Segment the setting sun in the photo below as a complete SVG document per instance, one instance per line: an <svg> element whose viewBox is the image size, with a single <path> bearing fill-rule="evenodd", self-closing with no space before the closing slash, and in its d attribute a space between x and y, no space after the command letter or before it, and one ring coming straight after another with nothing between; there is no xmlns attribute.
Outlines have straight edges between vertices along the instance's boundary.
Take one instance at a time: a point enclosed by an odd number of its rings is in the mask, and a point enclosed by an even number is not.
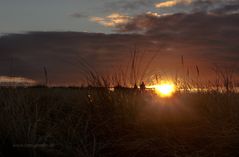
<svg viewBox="0 0 239 157"><path fill-rule="evenodd" d="M164 83L160 84L151 86L151 88L154 88L156 93L161 97L168 97L172 96L175 91L175 85L172 83Z"/></svg>

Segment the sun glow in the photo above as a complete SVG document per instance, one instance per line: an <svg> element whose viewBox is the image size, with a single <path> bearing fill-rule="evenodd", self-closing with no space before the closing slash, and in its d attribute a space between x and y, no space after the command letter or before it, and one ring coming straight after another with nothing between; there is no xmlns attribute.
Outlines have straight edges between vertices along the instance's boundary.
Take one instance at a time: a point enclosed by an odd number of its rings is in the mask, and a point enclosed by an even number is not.
<svg viewBox="0 0 239 157"><path fill-rule="evenodd" d="M172 83L166 82L168 83L163 83L156 85L151 86L151 88L154 88L156 93L161 97L171 97L175 91L176 89L175 90L175 85Z"/></svg>

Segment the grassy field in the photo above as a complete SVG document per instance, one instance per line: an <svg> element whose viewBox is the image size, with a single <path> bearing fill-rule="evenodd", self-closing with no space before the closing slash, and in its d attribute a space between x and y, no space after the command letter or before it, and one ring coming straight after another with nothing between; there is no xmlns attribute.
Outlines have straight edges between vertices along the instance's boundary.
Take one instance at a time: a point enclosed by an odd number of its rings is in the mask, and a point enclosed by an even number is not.
<svg viewBox="0 0 239 157"><path fill-rule="evenodd" d="M204 92L192 93L177 93L171 98L161 98L150 92L144 92L129 90L121 90L112 92L106 89L55 88L1 88L0 93L0 156L47 156L98 157L198 157L234 157L239 156L239 95L235 93Z"/></svg>

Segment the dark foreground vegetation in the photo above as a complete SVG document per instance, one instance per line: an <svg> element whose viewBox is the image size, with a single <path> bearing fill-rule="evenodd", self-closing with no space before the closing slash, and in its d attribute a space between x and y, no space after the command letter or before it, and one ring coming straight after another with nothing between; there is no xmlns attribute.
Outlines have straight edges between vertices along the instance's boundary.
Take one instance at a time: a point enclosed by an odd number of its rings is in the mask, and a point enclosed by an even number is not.
<svg viewBox="0 0 239 157"><path fill-rule="evenodd" d="M163 99L149 92L141 92L121 90L113 92L103 89L52 88L32 88L18 89L4 88L0 90L0 156L22 156L26 157L31 156L38 157L42 156L57 157L152 157L235 157L239 156L239 95L234 93L203 92L197 93L176 93L171 99Z"/></svg>

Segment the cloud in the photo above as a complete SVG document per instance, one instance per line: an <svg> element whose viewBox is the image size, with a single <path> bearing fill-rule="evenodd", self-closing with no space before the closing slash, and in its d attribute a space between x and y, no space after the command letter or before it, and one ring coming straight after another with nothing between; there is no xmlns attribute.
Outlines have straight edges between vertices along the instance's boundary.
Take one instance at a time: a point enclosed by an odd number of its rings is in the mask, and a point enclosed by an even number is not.
<svg viewBox="0 0 239 157"><path fill-rule="evenodd" d="M14 77L4 76L0 76L0 84L1 86L5 85L9 86L7 85L34 85L38 83L34 80L28 78L20 77Z"/></svg>
<svg viewBox="0 0 239 157"><path fill-rule="evenodd" d="M239 22L237 22L239 18L239 2L227 1L234 4L222 5L221 3L211 9L201 10L197 12L182 13L166 14L162 14L150 12L140 14L132 18L126 23L123 25L118 26L119 32L144 32L148 33L150 32L155 33L155 32L159 33L161 32L163 33L168 32L177 34L186 32L185 34L190 31L196 31L189 33L194 33L197 31L203 30L207 31L211 33L218 31L219 34L228 28L233 28L233 30L237 30L238 25L239 27ZM200 1L194 1L194 5L199 4L199 2L202 3L202 0ZM217 3L212 0L210 0L211 3ZM208 0L207 1L203 1L203 3L209 2ZM170 0L166 2L171 2Z"/></svg>
<svg viewBox="0 0 239 157"><path fill-rule="evenodd" d="M131 0L129 1L125 0L120 0L112 2L107 2L105 5L105 9L106 7L108 11L116 11L114 10L121 11L128 11L139 10L143 8L145 8L151 6L154 2L156 0Z"/></svg>
<svg viewBox="0 0 239 157"><path fill-rule="evenodd" d="M71 13L70 16L77 18L84 18L88 17L88 16L82 13L76 12L75 13Z"/></svg>
<svg viewBox="0 0 239 157"><path fill-rule="evenodd" d="M219 8L217 8L213 10L211 10L211 13L218 14L222 14L220 15L227 14L238 14L239 12L239 1L238 4L230 5L226 5Z"/></svg>
<svg viewBox="0 0 239 157"><path fill-rule="evenodd" d="M192 8L191 12L203 12L219 14L231 14L238 13L238 9L239 1L237 0L193 0L190 6Z"/></svg>
<svg viewBox="0 0 239 157"><path fill-rule="evenodd" d="M149 12L145 13L150 16L152 16L159 17L163 15L156 12L147 11Z"/></svg>
<svg viewBox="0 0 239 157"><path fill-rule="evenodd" d="M192 0L168 0L168 1L156 3L155 6L157 8L162 8L173 7L179 5L188 5L192 3L194 1Z"/></svg>
<svg viewBox="0 0 239 157"><path fill-rule="evenodd" d="M156 26L157 25L157 21L162 18L159 17L163 17L169 15L167 14L160 14L151 12L147 12L147 13L136 16L129 21L123 25L121 25L117 26L119 32L135 32L139 33L140 32L144 32Z"/></svg>
<svg viewBox="0 0 239 157"><path fill-rule="evenodd" d="M195 12L209 12L207 11L216 7L217 6L218 8L218 3L220 2L221 4L220 0L216 1L214 0L194 0L192 4L191 3L192 11Z"/></svg>
<svg viewBox="0 0 239 157"><path fill-rule="evenodd" d="M101 74L113 74L119 72L122 68L127 67L131 54L135 46L142 54L141 64L144 64L153 54L158 54L151 68L151 72L157 72L175 75L176 71L180 69L180 59L181 55L185 56L185 66L191 67L198 65L205 76L203 79L212 76L210 68L214 64L224 65L236 63L239 59L239 48L238 44L239 38L238 16L234 15L228 15L225 17L216 16L199 13L197 14L180 14L157 17L158 16L145 16L145 18L150 17L150 24L145 25L146 30L144 34L112 34L92 33L70 32L33 32L25 34L9 34L0 38L0 50L1 54L0 63L0 76L10 76L11 75L25 78L29 78L38 82L44 82L44 74L43 67L47 67L49 82L52 85L79 85L85 78L85 72L92 69ZM134 27L131 27L131 33Z"/></svg>
<svg viewBox="0 0 239 157"><path fill-rule="evenodd" d="M84 81L86 72L90 70L94 70L102 74L109 72L115 73L127 65L134 45L142 51L146 51L148 56L152 53L159 53L161 48L161 43L157 43L157 47L154 40L148 39L142 35L132 34L111 34L93 33L71 32L33 32L25 34L9 34L0 38L0 50L1 54L0 63L0 75L5 76L20 76L26 78L30 78L39 82L44 82L44 72L43 67L47 67L49 82L52 85L78 85Z"/></svg>
<svg viewBox="0 0 239 157"><path fill-rule="evenodd" d="M140 32L148 36L152 36L161 41L159 42L166 42L170 47L173 53L178 53L184 51L193 54L201 55L201 57L206 59L210 58L211 62L220 62L235 63L238 58L239 60L239 48L238 44L239 38L239 14L215 14L203 12L196 13L182 13L160 16L152 16L149 14L145 14L139 15L135 17L128 23L123 26L118 27L118 31L123 32L137 33Z"/></svg>
<svg viewBox="0 0 239 157"><path fill-rule="evenodd" d="M156 3L155 2L155 7L160 9L164 9L165 8L169 10L163 10L165 11L172 12L171 8L173 7L174 10L172 11L175 13L185 12L190 13L201 12L221 14L233 14L238 13L238 9L239 1L237 0L165 0L167 1Z"/></svg>
<svg viewBox="0 0 239 157"><path fill-rule="evenodd" d="M131 17L121 14L117 13L113 13L105 17L91 17L90 20L94 22L95 22L107 27L114 27L119 25L126 24L129 20Z"/></svg>

